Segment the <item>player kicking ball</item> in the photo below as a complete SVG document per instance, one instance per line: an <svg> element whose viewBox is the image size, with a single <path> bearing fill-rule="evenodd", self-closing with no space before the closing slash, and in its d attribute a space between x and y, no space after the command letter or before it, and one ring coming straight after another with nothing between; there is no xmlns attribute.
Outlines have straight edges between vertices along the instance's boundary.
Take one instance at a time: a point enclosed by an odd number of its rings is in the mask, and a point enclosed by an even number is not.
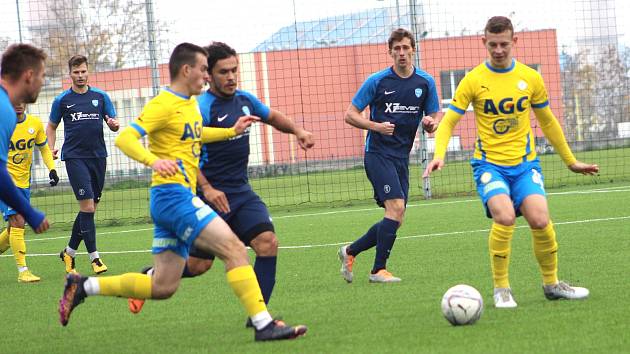
<svg viewBox="0 0 630 354"><path fill-rule="evenodd" d="M146 105L141 114L131 125L123 130L116 140L116 146L127 155L153 169L150 203L151 216L155 225L152 252L154 256L154 271L152 276L140 273L131 273L108 277L84 277L73 273L69 273L59 307L61 325L67 325L72 311L89 296L98 295L142 299L166 299L172 296L179 286L191 245L214 254L225 263L227 281L245 309L255 328L255 341L292 339L304 335L308 329L303 325L291 326L276 323L268 311L245 247L224 221L214 211L192 192L196 186L201 145L208 142L226 140L241 134L257 119L251 116L241 117L233 128L215 128L203 127L197 102L193 95L199 94L208 78L207 52L201 47L188 43L182 43L175 48L169 60L170 85ZM139 140L145 134L149 140L149 150L145 149Z"/></svg>

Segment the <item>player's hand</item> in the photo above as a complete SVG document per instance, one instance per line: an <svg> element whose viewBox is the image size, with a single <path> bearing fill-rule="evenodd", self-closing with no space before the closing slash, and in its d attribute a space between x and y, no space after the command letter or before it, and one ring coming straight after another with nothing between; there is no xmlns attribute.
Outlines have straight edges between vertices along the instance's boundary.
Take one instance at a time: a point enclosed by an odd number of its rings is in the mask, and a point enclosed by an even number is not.
<svg viewBox="0 0 630 354"><path fill-rule="evenodd" d="M251 115L248 115L240 117L233 127L235 130L237 135L243 134L247 128L249 128L253 122L259 121L261 120L259 117Z"/></svg>
<svg viewBox="0 0 630 354"><path fill-rule="evenodd" d="M436 170L441 170L444 165L444 161L441 159L437 158L433 160L427 165L422 177L425 178L429 177L432 172Z"/></svg>
<svg viewBox="0 0 630 354"><path fill-rule="evenodd" d="M580 173L586 175L593 175L599 172L599 168L598 165L594 164L588 164L578 161L568 166L568 167L572 172L576 173Z"/></svg>
<svg viewBox="0 0 630 354"><path fill-rule="evenodd" d="M59 159L58 158L59 149L51 149L52 157L53 155L53 160Z"/></svg>
<svg viewBox="0 0 630 354"><path fill-rule="evenodd" d="M298 142L298 143L302 149L306 151L307 150L313 147L315 143L314 142L313 134L303 129L301 129L295 134L297 138Z"/></svg>
<svg viewBox="0 0 630 354"><path fill-rule="evenodd" d="M49 229L49 223L47 219L45 217L44 219L37 228L34 228L34 232L38 234L41 233L42 233Z"/></svg>
<svg viewBox="0 0 630 354"><path fill-rule="evenodd" d="M395 127L395 125L389 122L382 122L380 123L376 123L375 126L375 131L384 135L393 135Z"/></svg>
<svg viewBox="0 0 630 354"><path fill-rule="evenodd" d="M120 126L118 120L113 118L111 118L108 116L106 116L106 123L111 131L115 132L118 131Z"/></svg>
<svg viewBox="0 0 630 354"><path fill-rule="evenodd" d="M430 116L426 116L424 117L423 117L421 122L422 124L423 130L428 133L432 133L436 131L438 126L437 120Z"/></svg>
<svg viewBox="0 0 630 354"><path fill-rule="evenodd" d="M59 178L55 169L51 169L49 173L49 179L50 179L49 183L51 187L53 187L57 185L59 181Z"/></svg>
<svg viewBox="0 0 630 354"><path fill-rule="evenodd" d="M178 171L178 167L176 162L172 160L157 159L153 164L151 168L155 171L162 177L170 177L175 175Z"/></svg>
<svg viewBox="0 0 630 354"><path fill-rule="evenodd" d="M228 200L224 192L211 187L208 185L204 185L206 186L202 187L203 194L206 200L211 203L214 208L218 211L225 214L230 212L230 208Z"/></svg>

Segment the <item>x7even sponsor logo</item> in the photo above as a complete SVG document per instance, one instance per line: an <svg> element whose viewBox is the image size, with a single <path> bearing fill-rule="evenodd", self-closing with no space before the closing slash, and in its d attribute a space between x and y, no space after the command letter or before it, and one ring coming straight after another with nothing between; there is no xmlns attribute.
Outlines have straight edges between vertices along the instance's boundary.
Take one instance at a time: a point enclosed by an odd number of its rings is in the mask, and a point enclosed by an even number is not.
<svg viewBox="0 0 630 354"><path fill-rule="evenodd" d="M396 113L417 114L419 111L420 106L408 106L402 105L399 103L385 103L386 107L384 112L387 113Z"/></svg>

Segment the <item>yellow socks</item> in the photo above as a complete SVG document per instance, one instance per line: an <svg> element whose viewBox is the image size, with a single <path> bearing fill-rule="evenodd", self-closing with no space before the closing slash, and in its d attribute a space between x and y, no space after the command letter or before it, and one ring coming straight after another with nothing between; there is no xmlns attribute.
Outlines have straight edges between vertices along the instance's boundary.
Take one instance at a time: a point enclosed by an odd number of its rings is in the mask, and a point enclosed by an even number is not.
<svg viewBox="0 0 630 354"><path fill-rule="evenodd" d="M26 267L26 247L24 237L25 231L23 228L11 227L9 234L9 242L13 252L17 267L20 268Z"/></svg>
<svg viewBox="0 0 630 354"><path fill-rule="evenodd" d="M251 265L247 265L231 269L231 270L226 273L227 279L230 286L238 297L250 317L254 316L261 313L267 313L267 309L255 274Z"/></svg>
<svg viewBox="0 0 630 354"><path fill-rule="evenodd" d="M558 248L555 231L553 227L553 223L550 220L548 224L544 229L531 229L533 237L533 246L534 252L539 264L543 277L543 281L544 285L552 285L558 283L557 270L557 252Z"/></svg>
<svg viewBox="0 0 630 354"><path fill-rule="evenodd" d="M489 236L489 240L488 241L491 260L490 259L494 285L495 288L509 288L508 269L511 250L511 241L515 227L514 225L508 226L493 223Z"/></svg>
<svg viewBox="0 0 630 354"><path fill-rule="evenodd" d="M85 288L88 295L97 295L114 296L139 299L147 299L151 298L151 276L139 273L126 273L118 276L98 277L91 277L86 281ZM97 287L95 287L93 282L97 282Z"/></svg>
<svg viewBox="0 0 630 354"><path fill-rule="evenodd" d="M9 233L7 229L5 228L0 234L0 254L1 254L6 251L9 247Z"/></svg>

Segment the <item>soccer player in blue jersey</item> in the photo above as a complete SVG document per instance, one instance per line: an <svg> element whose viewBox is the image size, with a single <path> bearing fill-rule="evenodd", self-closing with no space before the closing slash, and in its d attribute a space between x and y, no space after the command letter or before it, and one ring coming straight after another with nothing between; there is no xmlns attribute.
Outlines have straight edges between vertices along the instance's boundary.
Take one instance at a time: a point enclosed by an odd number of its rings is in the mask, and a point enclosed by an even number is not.
<svg viewBox="0 0 630 354"><path fill-rule="evenodd" d="M203 48L187 43L182 43L175 48L169 61L171 84L145 106L141 115L117 137L116 144L126 155L153 168L150 204L152 218L155 225L153 245L154 271L152 275L133 273L107 277L82 277L74 273L67 274L64 292L59 308L61 323L67 325L71 313L87 296L96 295L115 296L140 299L167 299L175 293L179 285L191 244L204 252L216 254L225 264L227 281L245 308L255 328L255 341L290 339L306 334L306 327L281 325L274 321L268 311L244 245L221 218L193 192L196 187L202 143L224 140L241 135L256 118L249 116L239 119L232 128L217 128L203 127L203 121L195 96L200 93L208 77L207 68L207 53ZM145 149L139 140L145 134L149 140L149 150Z"/></svg>
<svg viewBox="0 0 630 354"><path fill-rule="evenodd" d="M64 141L61 153L61 160L65 161L68 178L79 203L79 211L74 222L70 239L67 246L59 253L67 273L75 271L75 254L82 239L88 251L93 270L97 275L107 271L107 266L103 263L97 250L94 216L97 205L101 197L105 178L107 153L103 131L103 121L113 133L119 130L115 109L107 93L99 89L88 85L88 62L86 56L76 55L69 59L68 64L72 87L56 97L52 104L49 121L46 129L49 145L55 157L58 151L55 147L56 137L56 129L62 120L64 124Z"/></svg>
<svg viewBox="0 0 630 354"><path fill-rule="evenodd" d="M39 148L43 160L49 171L50 185L55 186L59 180L55 168L52 154L47 144L45 132L39 117L25 113L26 104L18 104L14 106L17 118L17 124L10 141L7 167L13 181L23 196L30 200L31 171L35 146ZM18 282L25 283L39 282L40 278L32 273L27 266L26 261L25 226L25 220L23 216L0 200L0 211L4 216L5 221L8 221L8 227L0 233L0 255L10 247L12 249L18 270Z"/></svg>
<svg viewBox="0 0 630 354"><path fill-rule="evenodd" d="M269 212L263 201L253 190L248 181L247 169L250 146L249 131L230 140L203 145L198 180L198 196L210 204L227 223L245 245L250 246L257 253L254 268L266 304L269 302L276 280L276 267L278 248L278 242ZM307 150L314 146L313 135L296 124L282 113L265 105L253 95L247 92L237 89L239 64L236 51L225 43L214 42L205 48L208 53L209 90L197 98L205 126L223 128L233 126L240 117L252 115L259 117L263 123L268 124L282 132L295 135L301 148ZM204 273L212 266L214 254L197 249L193 244L183 277L197 276ZM130 309L134 312L140 311L143 301L130 299Z"/></svg>
<svg viewBox="0 0 630 354"><path fill-rule="evenodd" d="M0 191L0 200L21 214L37 234L48 230L49 224L43 213L31 207L29 202L15 185L7 169L8 156L10 143L17 121L14 106L20 104L35 103L44 83L46 54L43 50L27 44L16 44L8 47L3 53L0 65Z"/></svg>
<svg viewBox="0 0 630 354"><path fill-rule="evenodd" d="M375 224L361 237L349 245L342 246L338 253L341 264L341 274L348 283L353 281L353 264L356 256L362 252L376 246L376 254L372 270L369 276L369 282L382 283L400 282L400 278L394 276L387 270L386 263L395 242L397 230L402 224L408 198L409 182L409 155L418 129L421 122L424 130L430 132L434 131L439 104L434 80L429 74L413 66L416 43L412 34L407 30L400 28L393 31L388 40L388 52L394 62L392 66L371 75L363 84L354 97L345 115L346 122L354 127L367 130L364 161L365 170L374 190L374 197L378 205L385 209L384 218ZM361 114L369 104L370 109L369 120Z"/></svg>
<svg viewBox="0 0 630 354"><path fill-rule="evenodd" d="M542 275L544 296L548 299L584 299L590 294L587 288L573 287L558 279L557 270L558 264L556 234L550 218L544 187L544 180L535 148L535 138L530 125L530 114L532 108L543 132L572 173L595 174L600 170L597 165L580 162L574 157L557 120L550 108L544 81L539 73L514 59L511 52L517 41L510 18L498 16L489 19L486 25L482 42L488 52L488 59L469 72L459 84L453 100L436 133L436 147L434 157L425 170L424 176L428 177L432 171L443 168L446 148L455 126L471 103L474 109L478 134L478 138L471 163L478 193L488 216L493 222L489 236L489 248L494 287L494 303L497 308L517 308L508 279L508 268L516 216L523 216L529 224L533 238L533 247Z"/></svg>

